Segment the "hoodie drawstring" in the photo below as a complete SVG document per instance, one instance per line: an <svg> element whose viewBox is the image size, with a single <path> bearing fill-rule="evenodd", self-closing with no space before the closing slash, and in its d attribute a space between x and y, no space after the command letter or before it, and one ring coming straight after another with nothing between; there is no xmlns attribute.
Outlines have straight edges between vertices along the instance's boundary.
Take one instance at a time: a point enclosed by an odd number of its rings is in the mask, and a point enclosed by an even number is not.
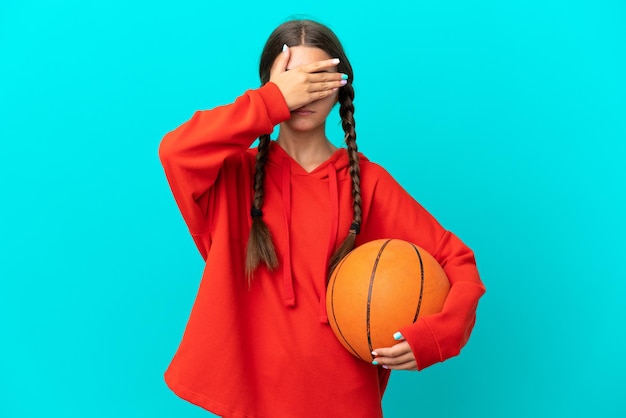
<svg viewBox="0 0 626 418"><path fill-rule="evenodd" d="M327 168L328 172L328 187L330 207L330 224L328 248L326 260L326 267L328 267L330 259L333 254L338 230L339 210L338 184L336 167L333 163L329 163ZM319 319L321 323L328 323L328 320L326 308L326 290L320 295L319 314ZM326 289L327 277L330 272L327 272L327 274L324 278L324 290Z"/></svg>
<svg viewBox="0 0 626 418"><path fill-rule="evenodd" d="M285 304L290 307L295 306L295 298L291 258L291 242L290 238L291 220L291 172L290 161L285 157L282 161L282 204L286 229L286 253L283 262L283 277L285 297Z"/></svg>

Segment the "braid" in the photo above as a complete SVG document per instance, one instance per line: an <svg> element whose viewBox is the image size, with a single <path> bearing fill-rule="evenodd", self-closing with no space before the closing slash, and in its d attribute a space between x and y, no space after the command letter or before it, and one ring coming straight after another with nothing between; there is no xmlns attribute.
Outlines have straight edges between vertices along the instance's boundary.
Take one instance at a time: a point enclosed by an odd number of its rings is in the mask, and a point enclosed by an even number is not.
<svg viewBox="0 0 626 418"><path fill-rule="evenodd" d="M353 219L353 223L360 225L362 221L361 202L360 175L360 171L358 149L356 142L356 137L353 100L354 98L354 90L351 85L347 85L340 109L340 115L342 120L342 124L345 134L345 141L348 148L349 164L350 162L349 170L352 182L353 208L354 215Z"/></svg>
<svg viewBox="0 0 626 418"><path fill-rule="evenodd" d="M264 184L265 172L264 167L269 148L270 139L268 134L259 137L258 152L256 156L255 168L254 191L253 207L256 209L261 209L264 198Z"/></svg>
<svg viewBox="0 0 626 418"><path fill-rule="evenodd" d="M356 139L353 98L354 100L354 89L350 83L340 89L339 99L340 105L339 111L345 135L345 142L347 146L349 161L349 171L352 182L353 214L353 218L348 235L330 259L329 266L329 274L333 271L343 257L349 253L354 247L356 239L356 235L360 232L360 227L362 220L360 177L360 171L358 151Z"/></svg>
<svg viewBox="0 0 626 418"><path fill-rule="evenodd" d="M259 264L263 263L271 270L275 269L278 265L276 253L269 230L262 218L262 208L264 197L264 184L265 172L264 167L269 149L270 139L270 135L262 135L259 139L258 152L256 156L254 187L254 196L251 213L253 219L249 239L248 241L245 268L249 283L251 281L252 274Z"/></svg>

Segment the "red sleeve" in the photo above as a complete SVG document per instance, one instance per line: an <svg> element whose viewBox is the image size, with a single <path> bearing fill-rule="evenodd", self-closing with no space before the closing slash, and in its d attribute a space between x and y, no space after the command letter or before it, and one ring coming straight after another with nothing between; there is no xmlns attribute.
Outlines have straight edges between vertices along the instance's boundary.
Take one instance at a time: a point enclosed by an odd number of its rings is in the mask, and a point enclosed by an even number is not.
<svg viewBox="0 0 626 418"><path fill-rule="evenodd" d="M485 288L479 277L473 252L466 246L452 233L445 230L433 254L442 266L452 285L443 307L442 312L420 318L413 324L400 330L414 352L417 364L419 370L457 355L468 340L476 319L476 311L479 298L485 293Z"/></svg>
<svg viewBox="0 0 626 418"><path fill-rule="evenodd" d="M260 135L271 133L275 125L290 118L290 114L281 92L276 85L270 82L258 89L248 91L233 103L206 111L197 111L189 121L164 136L159 148L159 155L172 191L184 219L194 237L207 233L210 222L208 210L210 192L227 157L246 151Z"/></svg>
<svg viewBox="0 0 626 418"><path fill-rule="evenodd" d="M452 233L444 229L434 217L408 194L388 173L379 168L379 174L372 201L368 211L373 225L364 224L363 229L370 235L373 230L375 236L368 236L367 240L379 238L400 238L414 243L432 254L443 268L451 284L448 296L440 313L419 318L415 323L399 330L407 340L415 356L418 369L423 369L435 363L443 361L458 354L467 341L475 322L478 300L486 290L480 279L473 252Z"/></svg>

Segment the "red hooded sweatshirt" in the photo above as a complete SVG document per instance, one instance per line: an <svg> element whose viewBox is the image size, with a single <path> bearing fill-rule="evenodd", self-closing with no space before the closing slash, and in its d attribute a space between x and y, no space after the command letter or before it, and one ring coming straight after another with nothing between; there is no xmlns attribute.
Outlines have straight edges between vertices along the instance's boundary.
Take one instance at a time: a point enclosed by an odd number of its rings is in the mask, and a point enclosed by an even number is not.
<svg viewBox="0 0 626 418"><path fill-rule="evenodd" d="M251 209L256 149L249 148L258 136L271 133L276 125L290 118L289 110L277 86L271 82L238 98L233 104L195 113L192 119L164 137L159 152L172 192L206 265L196 299L179 348L164 376L168 385L179 396L220 416L237 418L382 417L381 400L390 372L353 357L337 340L326 320L325 303L327 268L330 256L347 234L352 218L351 184L346 149L340 149L312 172L307 172L272 140L266 167L263 218L270 230L279 260L279 268L271 273L264 266L258 268L249 287L244 270L245 250L251 224ZM445 229L382 168L360 156L363 220L356 244L384 238L401 238L421 246L440 262L452 285L442 313L424 317L400 330L413 349L419 370L458 354L473 328L478 300L484 292L471 250Z"/></svg>

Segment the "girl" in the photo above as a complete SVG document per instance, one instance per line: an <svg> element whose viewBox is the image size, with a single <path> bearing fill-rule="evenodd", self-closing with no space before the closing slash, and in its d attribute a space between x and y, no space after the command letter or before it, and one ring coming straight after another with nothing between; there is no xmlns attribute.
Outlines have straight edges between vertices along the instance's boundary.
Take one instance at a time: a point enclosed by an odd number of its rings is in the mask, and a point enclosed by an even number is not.
<svg viewBox="0 0 626 418"><path fill-rule="evenodd" d="M391 370L419 370L458 354L472 330L478 300L484 291L471 250L444 228L392 179L386 171L357 152L351 66L338 39L326 26L310 21L290 21L279 26L269 37L261 56L260 73L262 87L248 91L231 104L195 113L192 119L164 137L159 152L173 194L206 265L201 283L181 344L165 375L166 382L177 395L223 417L317 418L322 417L382 417L381 400ZM452 285L442 313L421 318L397 333L397 345L374 349L372 365L356 358L341 346L329 327L325 309L326 280L334 265L356 245L383 237L409 240L431 253L443 267ZM338 102L347 148L337 149L324 134L327 115ZM269 138L276 125L280 126L276 141ZM249 149L258 137L258 148Z"/></svg>

